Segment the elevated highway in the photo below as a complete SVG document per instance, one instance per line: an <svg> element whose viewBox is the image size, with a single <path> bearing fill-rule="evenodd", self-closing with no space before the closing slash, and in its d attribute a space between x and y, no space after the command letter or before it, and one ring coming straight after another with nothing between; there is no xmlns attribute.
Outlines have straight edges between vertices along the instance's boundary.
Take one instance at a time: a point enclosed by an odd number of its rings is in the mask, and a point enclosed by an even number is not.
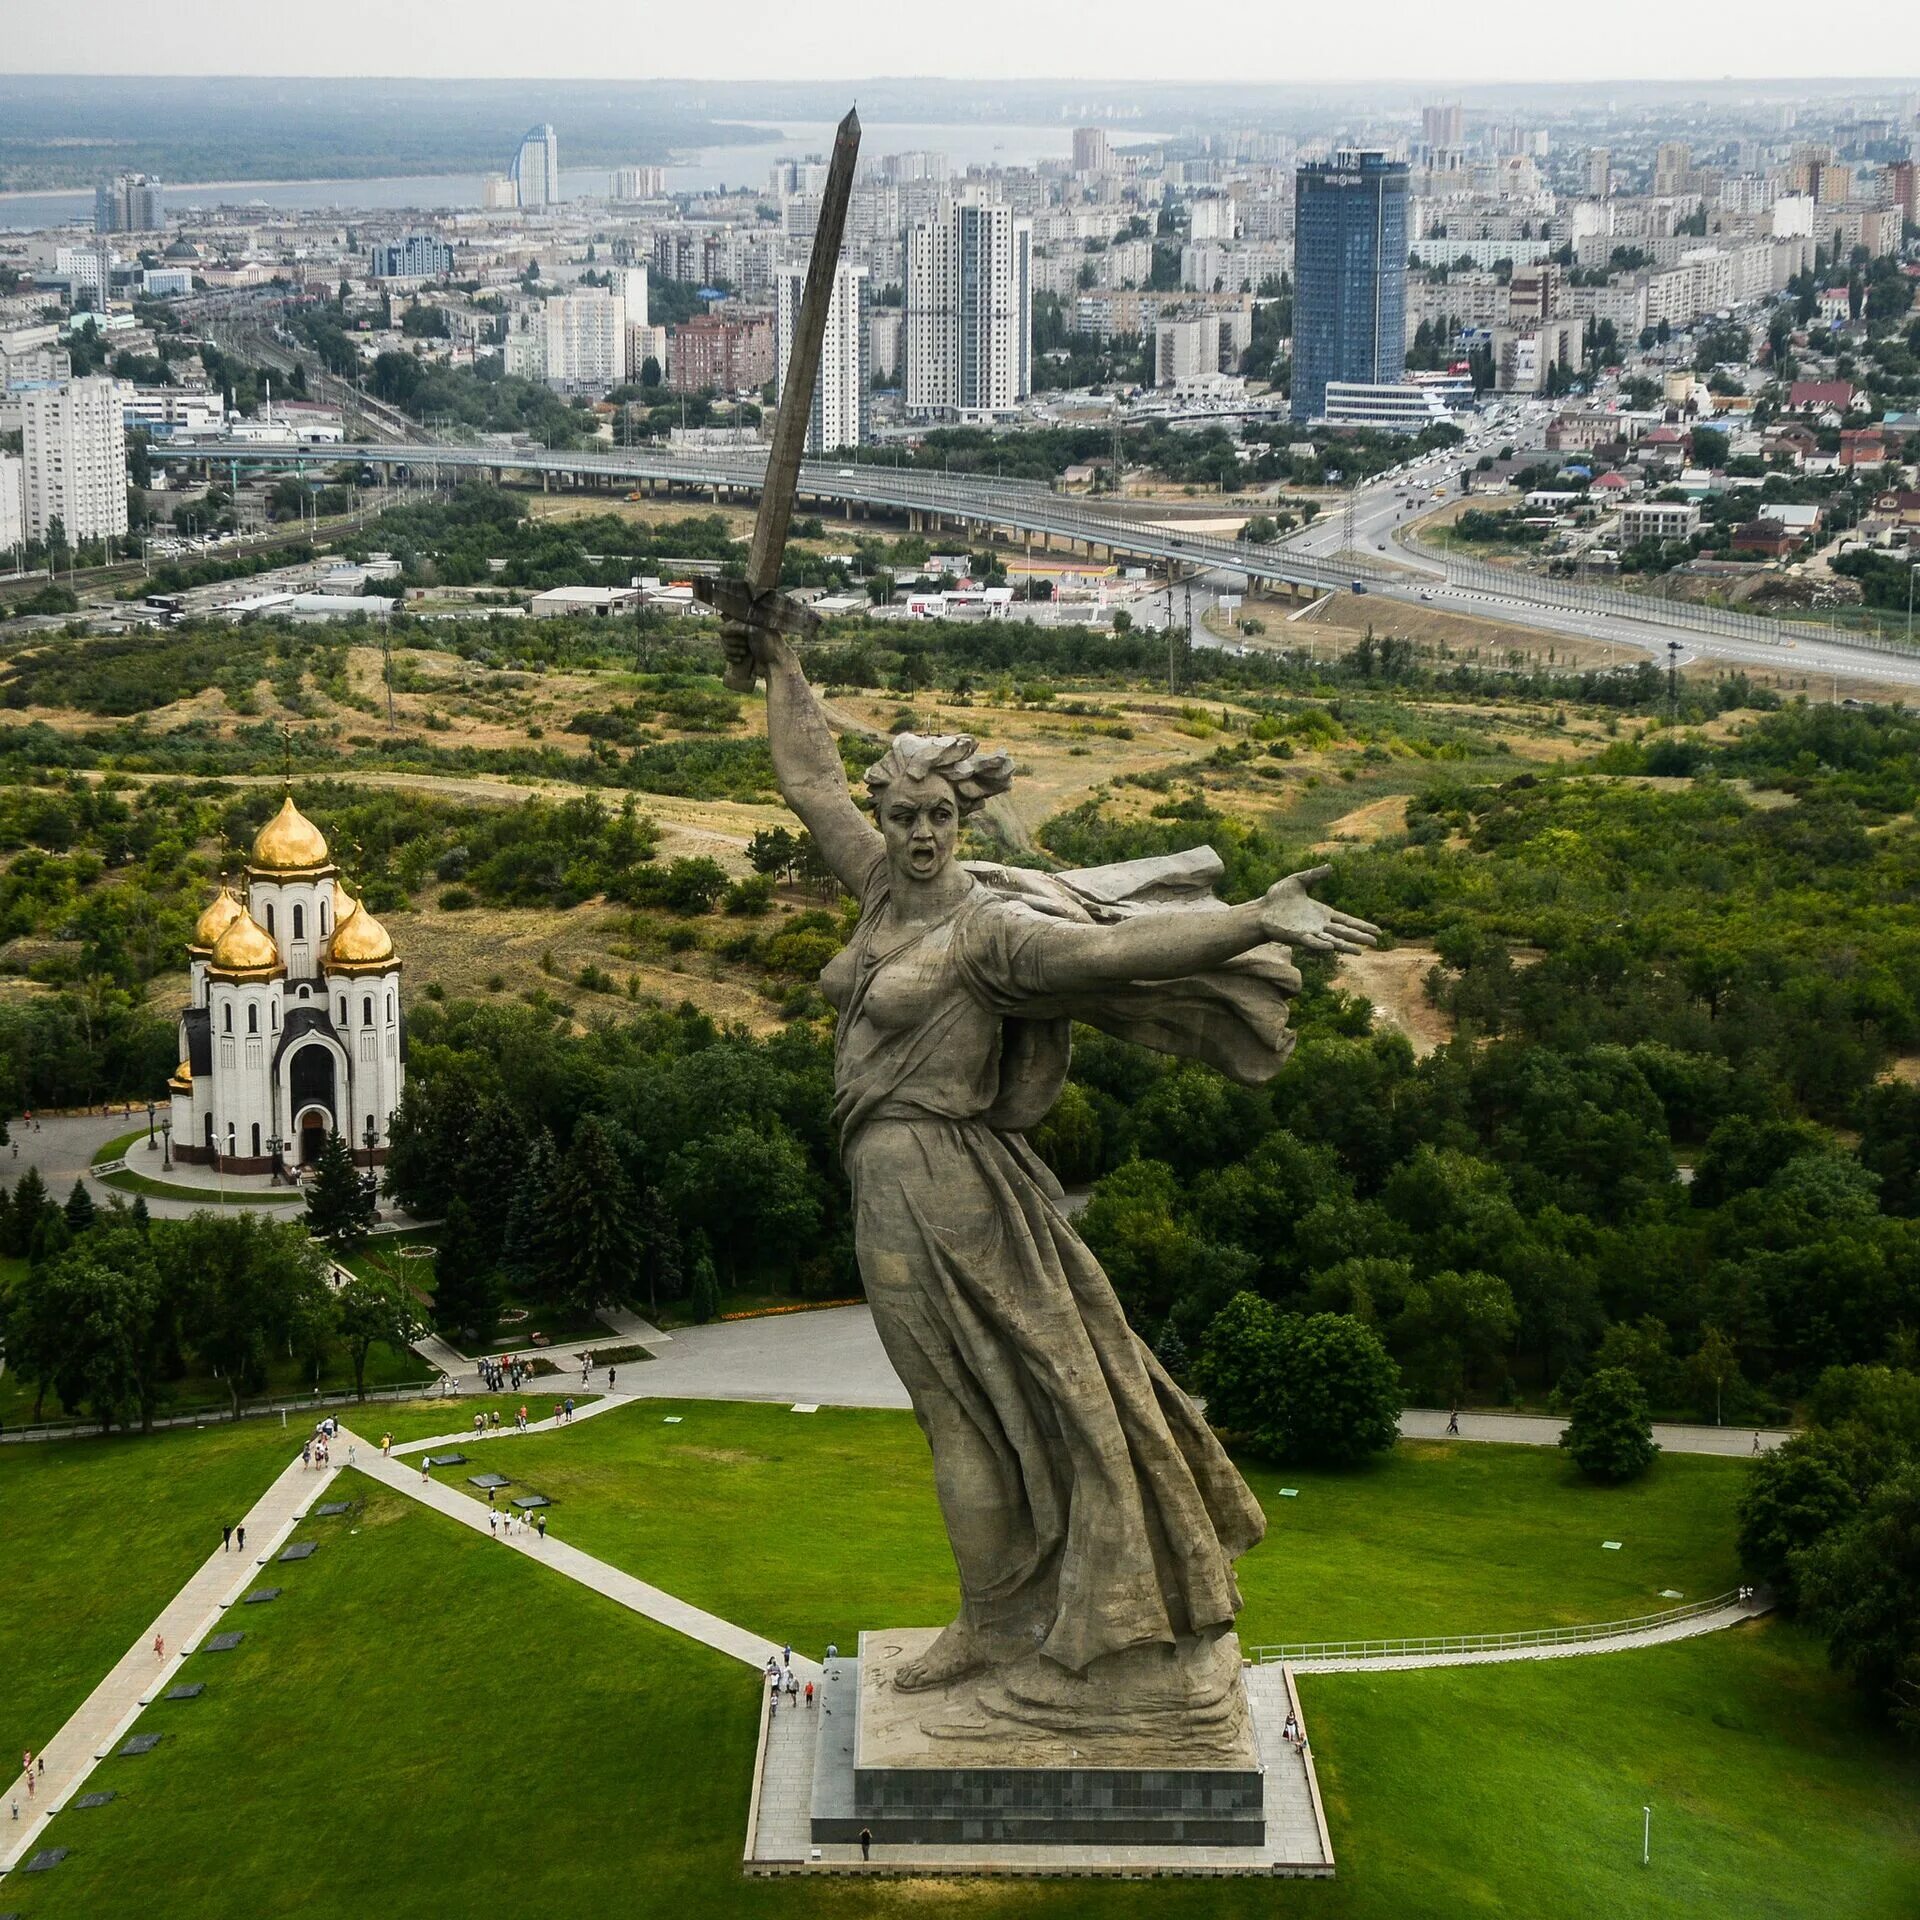
<svg viewBox="0 0 1920 1920"><path fill-rule="evenodd" d="M1698 658L1820 677L1858 677L1920 688L1920 649L1863 635L1840 635L1760 616L1520 573L1445 556L1401 554L1402 566L1324 549L1336 516L1323 516L1315 540L1255 544L1182 529L1174 503L1159 520L1135 507L1054 492L1042 484L875 463L809 463L798 486L801 502L898 514L931 538L950 527L1181 570L1226 585L1253 582L1315 594L1344 589L1593 640L1664 659L1674 645L1682 662ZM155 445L154 460L310 471L349 462L422 477L537 475L568 485L615 490L637 485L698 490L717 502L758 496L762 459L655 447L588 452L385 441L295 448L200 438Z"/></svg>

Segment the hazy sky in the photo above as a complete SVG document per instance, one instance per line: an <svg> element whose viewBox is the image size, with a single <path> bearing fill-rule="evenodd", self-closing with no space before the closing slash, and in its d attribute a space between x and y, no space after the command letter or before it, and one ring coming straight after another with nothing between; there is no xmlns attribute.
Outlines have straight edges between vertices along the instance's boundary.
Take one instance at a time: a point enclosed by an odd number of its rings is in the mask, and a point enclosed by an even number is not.
<svg viewBox="0 0 1920 1920"><path fill-rule="evenodd" d="M259 0L94 0L79 10L42 0L4 0L10 19L0 64L13 73L210 73L622 78L854 78L866 75L1259 81L1688 79L1920 74L1920 0L1859 0L1840 8L1801 0L1610 0L1608 5L1464 7L1425 0L1212 0L1186 7L1159 0L713 0L701 6L654 0L338 0L262 5Z"/></svg>

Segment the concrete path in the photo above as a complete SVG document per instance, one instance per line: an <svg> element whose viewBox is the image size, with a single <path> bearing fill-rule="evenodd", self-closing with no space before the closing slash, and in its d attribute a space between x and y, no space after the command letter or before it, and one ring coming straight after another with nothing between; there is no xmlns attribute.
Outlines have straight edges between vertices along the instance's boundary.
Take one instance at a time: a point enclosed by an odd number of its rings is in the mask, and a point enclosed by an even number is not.
<svg viewBox="0 0 1920 1920"><path fill-rule="evenodd" d="M443 1434L394 1445L393 1457L415 1456L428 1451L454 1450L475 1443L496 1441L560 1429L617 1409L627 1404L624 1397L594 1399L576 1405L571 1422L559 1414L529 1423L524 1430L510 1424L476 1431L469 1422L464 1427L456 1425ZM449 1403L449 1418L457 1418L458 1400Z"/></svg>
<svg viewBox="0 0 1920 1920"><path fill-rule="evenodd" d="M18 1827L9 1819L0 1831L0 1873L30 1856L48 1819L66 1803L101 1759L111 1754L144 1705L177 1678L183 1662L229 1606L252 1587L313 1500L324 1493L343 1461L352 1436L340 1435L335 1466L322 1472L304 1468L297 1455L244 1517L247 1552L214 1551L41 1751L46 1763L30 1800L18 1778L7 1797L20 1803L22 1817ZM156 1634L167 1652L164 1661L153 1652ZM361 1441L357 1448L363 1460L370 1449Z"/></svg>
<svg viewBox="0 0 1920 1920"><path fill-rule="evenodd" d="M1752 1599L1629 1633L1530 1645L1413 1653L1366 1658L1290 1658L1287 1664L1299 1675L1411 1670L1422 1668L1548 1660L1615 1652L1680 1641L1737 1626L1770 1610L1770 1602Z"/></svg>
<svg viewBox="0 0 1920 1920"><path fill-rule="evenodd" d="M561 1541L550 1532L543 1538L531 1529L516 1529L516 1537L494 1536L504 1550L519 1553L660 1624L758 1670L782 1650L774 1643L679 1599ZM359 1469L370 1477L477 1532L490 1533L489 1516L499 1517L492 1508L434 1481L399 1460L383 1457L378 1447L343 1431L341 1442L357 1444ZM796 1657L795 1670L802 1680L819 1677L817 1667Z"/></svg>
<svg viewBox="0 0 1920 1920"><path fill-rule="evenodd" d="M683 1328L650 1362L618 1370L618 1396L760 1401L906 1409L910 1401L880 1342L865 1304ZM1551 1416L1474 1411L1460 1414L1461 1440L1555 1446L1566 1422ZM1754 1429L1658 1424L1653 1435L1664 1450L1688 1453L1747 1455L1753 1451ZM1449 1415L1445 1410L1409 1409L1401 1416L1401 1433L1410 1438L1444 1438ZM1764 1430L1761 1450L1769 1450L1788 1436L1782 1430ZM604 1375L596 1371L593 1384L604 1391Z"/></svg>

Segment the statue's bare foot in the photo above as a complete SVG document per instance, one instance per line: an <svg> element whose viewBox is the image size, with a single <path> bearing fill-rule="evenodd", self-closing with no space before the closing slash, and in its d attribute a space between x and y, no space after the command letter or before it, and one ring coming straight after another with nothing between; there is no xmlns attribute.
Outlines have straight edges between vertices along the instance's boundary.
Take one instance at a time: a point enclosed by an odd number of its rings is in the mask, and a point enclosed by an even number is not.
<svg viewBox="0 0 1920 1920"><path fill-rule="evenodd" d="M963 1620L956 1620L940 1633L922 1656L901 1666L894 1674L892 1685L902 1692L917 1692L939 1688L987 1664L987 1651L983 1638Z"/></svg>

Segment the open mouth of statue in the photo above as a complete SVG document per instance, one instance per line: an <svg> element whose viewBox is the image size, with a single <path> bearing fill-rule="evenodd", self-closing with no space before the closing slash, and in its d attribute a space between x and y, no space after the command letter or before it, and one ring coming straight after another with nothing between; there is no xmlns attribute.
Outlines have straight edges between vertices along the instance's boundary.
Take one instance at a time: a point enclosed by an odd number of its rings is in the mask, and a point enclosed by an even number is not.
<svg viewBox="0 0 1920 1920"><path fill-rule="evenodd" d="M934 871L938 858L937 849L929 848L915 848L910 851L909 862L911 869L918 873Z"/></svg>

